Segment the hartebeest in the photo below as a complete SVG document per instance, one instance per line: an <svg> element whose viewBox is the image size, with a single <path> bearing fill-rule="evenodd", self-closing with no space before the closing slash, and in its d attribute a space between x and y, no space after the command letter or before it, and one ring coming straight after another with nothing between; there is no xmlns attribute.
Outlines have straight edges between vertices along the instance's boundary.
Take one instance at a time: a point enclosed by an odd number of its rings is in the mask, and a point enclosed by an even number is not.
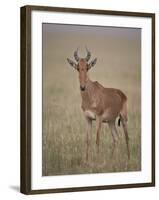
<svg viewBox="0 0 159 200"><path fill-rule="evenodd" d="M99 152L99 143L101 126L103 122L107 122L110 128L113 140L113 148L112 152L113 154L118 138L118 134L115 123L118 117L118 124L119 126L121 121L125 136L126 141L128 158L130 158L129 145L129 141L127 127L127 98L125 94L121 90L113 88L108 88L104 87L96 81L91 81L88 76L88 70L92 68L96 64L97 58L88 63L89 59L90 59L91 55L90 51L86 48L87 52L87 56L84 58L80 58L78 55L78 48L74 53L75 62L68 58L67 59L68 63L75 69L78 71L82 101L82 109L84 113L88 125L87 132L87 142L86 159L88 159L88 152L90 140L90 136L92 124L92 120L96 120L97 124L97 129L96 142Z"/></svg>

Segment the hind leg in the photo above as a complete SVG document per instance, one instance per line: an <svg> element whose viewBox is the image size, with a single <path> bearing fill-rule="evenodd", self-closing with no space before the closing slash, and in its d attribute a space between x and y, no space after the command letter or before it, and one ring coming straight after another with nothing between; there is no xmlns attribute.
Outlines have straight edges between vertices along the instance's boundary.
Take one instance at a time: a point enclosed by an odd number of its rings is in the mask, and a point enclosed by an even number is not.
<svg viewBox="0 0 159 200"><path fill-rule="evenodd" d="M128 160L129 158L130 160L130 154L129 143L129 139L127 127L127 121L128 120L124 119L125 118L121 116L121 120L124 132L125 136L126 143L127 149Z"/></svg>
<svg viewBox="0 0 159 200"><path fill-rule="evenodd" d="M109 127L110 128L113 140L113 142L112 147L113 145L111 156L115 155L114 154L115 149L118 141L118 133L115 125L115 121L112 121L108 123Z"/></svg>

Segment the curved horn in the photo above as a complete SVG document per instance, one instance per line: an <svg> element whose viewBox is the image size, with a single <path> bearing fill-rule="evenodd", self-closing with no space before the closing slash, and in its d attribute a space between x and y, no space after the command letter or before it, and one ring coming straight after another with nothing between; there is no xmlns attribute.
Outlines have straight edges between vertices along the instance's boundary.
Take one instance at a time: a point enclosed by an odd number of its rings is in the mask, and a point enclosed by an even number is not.
<svg viewBox="0 0 159 200"><path fill-rule="evenodd" d="M86 46L87 55L86 58L85 58L87 62L88 62L91 56L91 54L89 50L88 50Z"/></svg>
<svg viewBox="0 0 159 200"><path fill-rule="evenodd" d="M77 62L79 61L78 51L78 47L77 49L74 53L74 57Z"/></svg>

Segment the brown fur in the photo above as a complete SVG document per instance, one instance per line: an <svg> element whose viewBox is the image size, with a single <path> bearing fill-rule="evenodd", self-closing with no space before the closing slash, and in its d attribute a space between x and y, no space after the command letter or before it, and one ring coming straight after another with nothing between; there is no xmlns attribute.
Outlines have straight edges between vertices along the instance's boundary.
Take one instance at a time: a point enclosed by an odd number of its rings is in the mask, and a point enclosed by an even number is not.
<svg viewBox="0 0 159 200"><path fill-rule="evenodd" d="M110 114L104 119L103 117L103 122L108 122L113 120L119 116L119 114L121 114L125 116L125 118L127 118L127 114L125 111L125 106L127 99L123 92L120 91L120 90L112 88L105 88L100 84L97 81L93 82L92 81L88 79L86 83L86 89L85 91L81 91L82 101L82 107L83 111L88 110L92 111L93 112L97 115L101 115L105 113L103 112L107 112Z"/></svg>

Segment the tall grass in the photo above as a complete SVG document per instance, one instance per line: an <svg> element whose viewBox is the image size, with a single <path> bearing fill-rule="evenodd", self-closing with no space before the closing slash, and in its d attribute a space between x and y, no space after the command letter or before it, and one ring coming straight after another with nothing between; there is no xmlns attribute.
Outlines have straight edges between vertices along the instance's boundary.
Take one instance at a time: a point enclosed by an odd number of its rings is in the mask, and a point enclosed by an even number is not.
<svg viewBox="0 0 159 200"><path fill-rule="evenodd" d="M95 141L96 135L96 125L94 121L93 124L88 162L86 162L85 153L86 155L86 122L81 107L81 100L77 72L67 65L66 61L64 60L63 65L59 67L55 64L49 71L44 70L43 75L43 133L42 172L43 176L56 175L89 173L136 171L141 170L141 126L140 79L140 73L139 66L135 66L134 68L128 66L119 68L113 67L106 67L99 64L90 71L90 77L92 80L96 80L106 87L113 87L121 89L128 96L128 131L130 139L130 160L127 159L126 145L122 127L117 127L120 135L120 140L117 146L113 157L111 156L112 146L112 137L107 124L103 124L100 136L100 150L98 154Z"/></svg>

